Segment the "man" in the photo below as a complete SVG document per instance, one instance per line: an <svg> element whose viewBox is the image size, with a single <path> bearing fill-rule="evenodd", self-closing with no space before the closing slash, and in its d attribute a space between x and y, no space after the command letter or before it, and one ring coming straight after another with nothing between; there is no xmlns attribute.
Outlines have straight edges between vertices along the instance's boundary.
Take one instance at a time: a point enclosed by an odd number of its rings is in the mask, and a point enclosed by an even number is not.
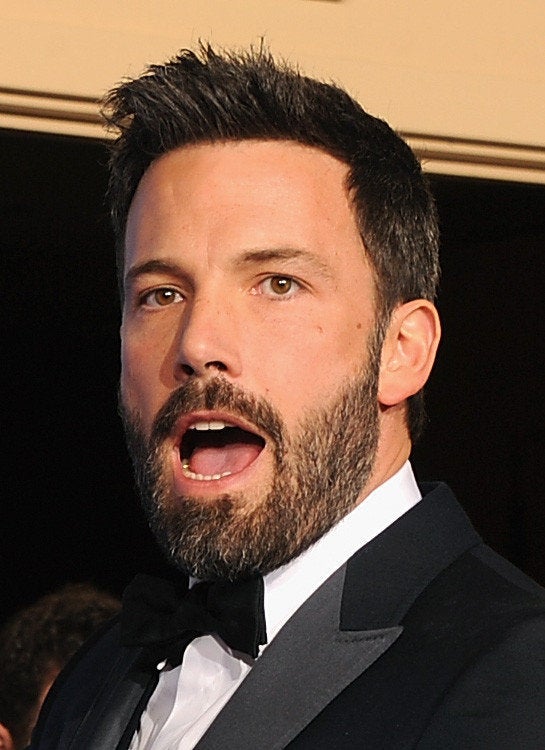
<svg viewBox="0 0 545 750"><path fill-rule="evenodd" d="M59 672L84 642L120 610L120 602L108 594L86 584L71 584L41 598L36 602L17 613L4 624L0 631L0 750L22 750L29 745L32 730L45 696Z"/></svg>
<svg viewBox="0 0 545 750"><path fill-rule="evenodd" d="M432 368L440 333L434 298L438 277L436 216L431 196L414 155L385 123L370 116L341 89L303 77L262 53L222 54L204 47L196 54L189 51L114 90L108 101L110 122L121 130L112 158L111 196L123 297L121 407L144 506L155 534L177 571L174 584L140 580L127 591L122 620L57 681L36 733L34 748L229 749L282 748L542 748L545 740L544 670L536 653L545 632L545 599L540 588L484 547L445 485L418 488L407 459L423 420L422 389ZM191 575L189 595L181 582ZM237 617L248 606L248 619Z"/></svg>

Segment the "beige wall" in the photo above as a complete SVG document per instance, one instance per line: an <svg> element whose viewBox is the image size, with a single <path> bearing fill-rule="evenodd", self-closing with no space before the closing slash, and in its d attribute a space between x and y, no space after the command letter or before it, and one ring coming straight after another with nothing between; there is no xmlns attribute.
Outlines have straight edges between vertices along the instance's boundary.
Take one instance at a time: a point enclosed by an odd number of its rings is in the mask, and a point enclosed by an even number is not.
<svg viewBox="0 0 545 750"><path fill-rule="evenodd" d="M95 100L125 75L137 75L147 63L158 62L202 38L224 46L259 44L262 36L272 51L300 64L305 72L341 82L371 112L383 117L406 136L423 157L428 170L545 182L545 4L543 0L461 0L455 3L438 0L180 0L3 0L0 9L0 127L25 128L101 136Z"/></svg>

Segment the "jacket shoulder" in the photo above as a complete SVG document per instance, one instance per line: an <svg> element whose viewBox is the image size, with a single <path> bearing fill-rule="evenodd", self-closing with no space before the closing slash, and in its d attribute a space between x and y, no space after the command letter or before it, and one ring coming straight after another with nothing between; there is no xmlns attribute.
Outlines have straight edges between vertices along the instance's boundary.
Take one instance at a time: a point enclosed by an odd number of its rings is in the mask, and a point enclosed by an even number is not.
<svg viewBox="0 0 545 750"><path fill-rule="evenodd" d="M421 714L420 731L415 725L418 750L455 749L475 750L485 747L504 750L520 747L535 750L545 747L545 661L541 656L545 651L545 590L506 560L482 544L467 552L440 575L429 587L406 618L405 624L411 651L423 648L422 657L410 657L414 670L412 689L427 709Z"/></svg>
<svg viewBox="0 0 545 750"><path fill-rule="evenodd" d="M417 746L418 750L431 750L439 747L448 750L462 747L469 750L492 747L496 750L511 750L515 747L523 747L527 750L541 750L545 745L545 607L543 592L535 589L533 582L529 581L529 586L522 589L515 585L509 594L501 592L492 606L486 600L481 614L483 618L481 625L475 624L466 631L468 646L451 679L438 699L426 728Z"/></svg>

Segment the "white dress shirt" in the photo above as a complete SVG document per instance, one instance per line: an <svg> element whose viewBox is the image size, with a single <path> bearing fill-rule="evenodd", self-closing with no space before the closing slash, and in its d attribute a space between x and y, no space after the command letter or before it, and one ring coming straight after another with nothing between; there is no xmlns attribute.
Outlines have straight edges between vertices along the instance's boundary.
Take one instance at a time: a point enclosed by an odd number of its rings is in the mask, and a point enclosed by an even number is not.
<svg viewBox="0 0 545 750"><path fill-rule="evenodd" d="M156 688L141 718L140 725L130 745L130 750L191 750L252 668L254 660L227 647L219 637L207 635L197 638L186 649L182 665L172 669L163 667ZM396 474L375 490L312 546L298 557L264 577L265 587L264 601L268 642L272 640L287 621L327 578L346 562L355 552L384 530L419 501L421 496L408 461Z"/></svg>

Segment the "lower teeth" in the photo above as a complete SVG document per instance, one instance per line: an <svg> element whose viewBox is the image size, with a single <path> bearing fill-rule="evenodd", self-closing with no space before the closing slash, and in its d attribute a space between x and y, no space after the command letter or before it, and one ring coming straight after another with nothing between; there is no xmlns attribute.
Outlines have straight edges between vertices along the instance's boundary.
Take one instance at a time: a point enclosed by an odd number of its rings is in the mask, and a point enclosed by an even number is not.
<svg viewBox="0 0 545 750"><path fill-rule="evenodd" d="M218 480L224 477L228 476L232 474L232 472L228 471L219 474L209 475L204 475L191 471L189 467L189 462L185 461L182 464L182 469L184 476L191 479L199 481L211 481Z"/></svg>

